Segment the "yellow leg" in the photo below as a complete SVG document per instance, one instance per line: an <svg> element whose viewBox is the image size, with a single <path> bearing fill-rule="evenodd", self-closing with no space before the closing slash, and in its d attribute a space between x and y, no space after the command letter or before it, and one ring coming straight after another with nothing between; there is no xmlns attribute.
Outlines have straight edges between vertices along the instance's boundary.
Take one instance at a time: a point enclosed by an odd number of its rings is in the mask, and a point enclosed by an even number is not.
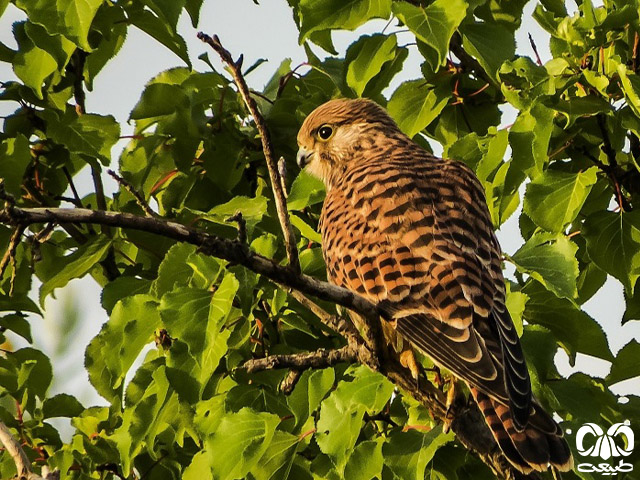
<svg viewBox="0 0 640 480"><path fill-rule="evenodd" d="M455 403L458 392L458 381L455 377L451 376L449 389L447 390L445 418L444 417L443 431L446 433L450 430L451 424L455 417Z"/></svg>

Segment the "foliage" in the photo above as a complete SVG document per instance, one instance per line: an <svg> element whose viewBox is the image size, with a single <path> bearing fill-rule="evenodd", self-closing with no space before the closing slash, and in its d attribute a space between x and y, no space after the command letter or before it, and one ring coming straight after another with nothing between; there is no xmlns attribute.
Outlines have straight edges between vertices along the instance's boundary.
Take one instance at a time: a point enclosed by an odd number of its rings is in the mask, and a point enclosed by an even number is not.
<svg viewBox="0 0 640 480"><path fill-rule="evenodd" d="M627 310L623 321L640 321L640 221L640 63L637 57L640 1L606 0L601 8L582 0L576 13L568 13L563 1L540 0L533 17L548 32L552 59L545 64L515 53L515 36L526 0L288 0L308 54L308 68L300 69L285 60L256 99L266 119L276 153L287 159L291 179L289 202L304 273L325 277L316 227L324 191L315 179L297 173L295 133L311 109L334 96L366 96L386 105L403 130L426 148L439 143L445 155L465 161L481 179L496 229L517 212L524 245L505 259L515 267L517 281L509 284L513 318L524 320L522 340L531 368L535 393L545 407L557 412L573 432L586 421L608 426L628 419L640 426L640 398L631 395L623 404L609 386L638 375L638 342L632 341L614 358L600 325L580 308L612 275L624 285ZM0 359L0 419L19 435L31 460L60 470L62 478L370 479L443 478L492 478L488 469L430 419L429 412L379 374L357 365L305 371L289 397L278 391L285 369L248 374L238 367L253 357L339 347L345 343L288 293L261 276L168 239L132 230L66 225L49 232L43 224L31 227L15 251L15 269L7 268L0 280L0 327L32 341L25 312L40 314L45 298L87 273L103 288L102 305L111 318L86 348L86 369L92 384L110 406L85 408L70 394L48 396L51 373L50 359L33 347L4 352ZM286 259L257 131L227 73L200 63L194 68L175 25L184 10L197 26L202 0L105 2L101 0L10 0L29 17L13 26L18 50L0 44L0 61L11 64L18 80L2 83L0 99L17 107L4 121L0 141L0 172L6 190L23 207L57 207L80 171L108 165L121 128L111 115L82 113L80 87L90 88L105 64L117 54L130 28L141 29L176 54L184 64L156 74L146 86L130 116L136 131L117 161L120 174L165 218L232 239L237 229L225 219L239 210L245 217L250 248L281 263ZM338 29L352 30L379 17L414 33L416 45L399 45L393 27L354 39L343 59L336 54L331 34ZM553 360L559 347L573 360L579 352L613 363L605 380L578 373L561 379ZM132 194L124 188L104 200L100 191L74 202L144 215ZM411 48L423 56L422 76L390 89ZM64 443L50 418L70 417L74 436ZM1 452L0 477L10 478L16 470L7 452ZM518 111L514 124L501 129L502 112L507 105ZM12 228L0 226L0 245L8 247ZM639 453L624 459L640 471ZM329 52L325 59L315 55L311 43ZM36 276L40 301L29 296ZM562 478L594 478L577 471ZM10 2L0 0L0 15Z"/></svg>

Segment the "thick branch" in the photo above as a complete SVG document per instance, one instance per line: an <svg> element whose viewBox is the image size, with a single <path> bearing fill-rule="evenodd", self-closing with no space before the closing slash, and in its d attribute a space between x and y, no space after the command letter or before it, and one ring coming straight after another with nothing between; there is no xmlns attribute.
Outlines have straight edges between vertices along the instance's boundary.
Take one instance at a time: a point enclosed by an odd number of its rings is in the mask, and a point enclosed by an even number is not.
<svg viewBox="0 0 640 480"><path fill-rule="evenodd" d="M286 197L283 187L283 183L279 174L277 161L274 152L268 129L241 71L242 56L238 61L234 61L229 51L224 48L216 35L211 37L200 31L198 38L212 47L219 55L223 61L227 65L237 87L255 123L261 138L262 146L268 169L273 190L277 213L284 237L288 260L293 272L300 273L300 267L294 232L288 214L286 202Z"/></svg>
<svg viewBox="0 0 640 480"><path fill-rule="evenodd" d="M42 208L18 208L8 204L5 209L0 211L0 223L24 226L38 223L75 224L93 224L145 231L178 241L198 246L202 252L243 266L279 284L311 296L340 305L366 318L370 325L380 325L380 317L389 319L388 312L346 289L295 272L292 268L280 265L272 260L251 252L246 244L220 238L164 219L138 216L126 213L84 209ZM511 467L503 456L477 408L466 408L457 413L450 427L469 450L478 454L501 478L524 478ZM416 382L409 370L401 365L395 356L379 356L370 349L369 356L375 360L375 364L366 363L386 376L389 380L430 409L436 419L444 420L446 413L444 393L427 381ZM351 343L346 347L363 362L362 351L372 347L360 342L356 351ZM290 362L284 366L295 368L311 360L300 360L297 364L289 358L279 358L277 362ZM317 306L311 310L327 319L328 314ZM347 326L347 335L354 335L353 330ZM307 307L313 307L313 303L306 302ZM299 301L303 297L295 295Z"/></svg>
<svg viewBox="0 0 640 480"><path fill-rule="evenodd" d="M40 476L34 473L31 468L31 463L21 447L19 442L15 439L6 425L2 422L0 422L0 441L13 459L15 464L18 475L18 479L33 480L44 480Z"/></svg>

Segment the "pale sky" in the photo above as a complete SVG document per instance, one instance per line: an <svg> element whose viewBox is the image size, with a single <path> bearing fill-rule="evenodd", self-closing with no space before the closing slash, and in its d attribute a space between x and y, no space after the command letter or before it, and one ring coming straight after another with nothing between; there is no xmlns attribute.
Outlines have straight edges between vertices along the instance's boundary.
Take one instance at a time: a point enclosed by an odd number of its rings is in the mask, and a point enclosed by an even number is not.
<svg viewBox="0 0 640 480"><path fill-rule="evenodd" d="M180 19L179 30L187 42L194 69L205 71L209 68L196 57L207 51L217 69L220 64L214 53L194 36L199 29L211 34L218 34L223 44L235 56L244 53L244 65L250 65L260 58L269 59L246 79L252 87L260 90L284 58L291 58L294 66L306 60L303 48L297 44L297 32L290 9L284 0L262 0L258 7L252 0L205 0L198 29L193 28L186 13ZM72 337L76 343L60 358L55 360L53 393L66 392L77 396L87 405L103 402L88 384L86 373L82 367L85 347L108 318L99 303L100 289L89 276L70 284L72 288L58 290L58 300L48 299L45 320L33 316L32 325L36 346L51 355L56 348L59 328L64 304L76 306L80 320L78 329ZM178 57L145 34L134 28L130 28L126 43L115 59L110 62L96 79L93 92L87 92L87 112L114 115L121 125L123 135L130 133L134 127L126 123L129 113L138 100L146 81L167 68L184 65ZM634 320L621 327L621 319L625 308L621 284L610 278L597 295L583 307L605 330L614 354L633 338L640 340L640 322ZM531 1L525 10L525 21L517 36L519 54L533 56L526 33L534 35L543 62L550 59L547 36L530 17L535 3ZM560 350L556 357L559 370L566 375L578 370L604 377L610 369L608 362L579 354L575 368L569 367L567 354ZM523 242L517 224L518 211L497 233L504 251L513 254ZM10 4L0 21L0 41L12 48L16 47L11 31L11 23L25 18L23 13ZM374 21L355 32L338 32L334 36L336 46L342 54L358 34L381 31L386 21ZM392 90L402 81L420 77L420 57L413 47L402 72L394 82ZM613 389L616 393L640 395L640 378L635 378L619 384ZM92 185L88 174L80 177L76 184L81 196L91 191ZM9 65L2 63L0 67L0 81L15 79ZM516 113L513 109L506 109L502 125L512 124ZM0 115L6 115L15 109L15 104L0 102ZM117 158L126 141L114 146L112 168L117 168ZM399 34L399 44L414 42L412 34ZM108 176L103 175L107 191L114 191L116 187ZM435 152L441 151L440 146L432 142Z"/></svg>

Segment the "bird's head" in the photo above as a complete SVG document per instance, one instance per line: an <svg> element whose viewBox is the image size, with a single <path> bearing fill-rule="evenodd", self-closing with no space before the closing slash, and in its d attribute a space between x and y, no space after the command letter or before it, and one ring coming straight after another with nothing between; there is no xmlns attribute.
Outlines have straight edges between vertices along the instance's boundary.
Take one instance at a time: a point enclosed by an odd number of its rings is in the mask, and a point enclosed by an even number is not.
<svg viewBox="0 0 640 480"><path fill-rule="evenodd" d="M375 155L376 152L381 153L386 148L391 137L404 137L395 123L385 110L371 100L363 99L337 99L324 103L309 114L299 131L297 138L299 148L297 156L297 164L330 185L332 177L354 162L360 162Z"/></svg>

